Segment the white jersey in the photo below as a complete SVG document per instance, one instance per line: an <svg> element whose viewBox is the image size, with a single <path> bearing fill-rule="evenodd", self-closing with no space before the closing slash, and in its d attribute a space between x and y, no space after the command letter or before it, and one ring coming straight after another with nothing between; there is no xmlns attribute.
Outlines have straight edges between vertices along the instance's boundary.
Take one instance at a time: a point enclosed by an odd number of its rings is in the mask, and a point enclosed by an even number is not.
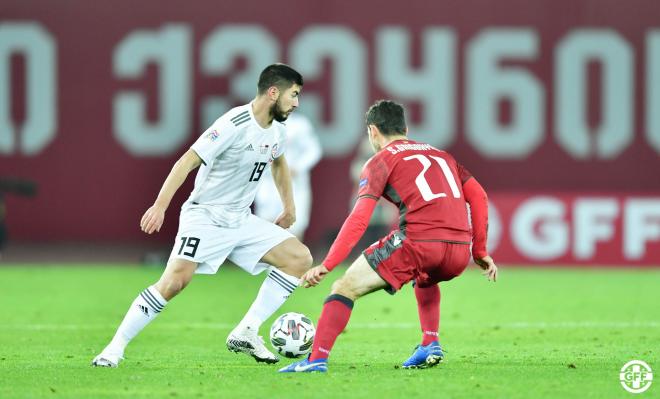
<svg viewBox="0 0 660 399"><path fill-rule="evenodd" d="M183 207L201 207L206 209L214 224L226 227L238 227L250 214L250 208L265 170L269 168L272 161L283 154L286 146L286 133L284 125L275 121L266 130L255 121L251 103L230 110L214 122L198 139L191 147L204 161L197 174L193 191Z"/></svg>

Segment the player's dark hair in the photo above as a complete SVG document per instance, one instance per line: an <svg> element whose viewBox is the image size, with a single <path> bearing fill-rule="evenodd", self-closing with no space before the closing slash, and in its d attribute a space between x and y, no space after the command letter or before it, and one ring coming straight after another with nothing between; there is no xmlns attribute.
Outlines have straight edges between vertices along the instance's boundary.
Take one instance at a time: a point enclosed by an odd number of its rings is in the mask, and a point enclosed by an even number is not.
<svg viewBox="0 0 660 399"><path fill-rule="evenodd" d="M397 135L406 134L406 125L404 112L404 108L398 103L388 100L379 100L370 107L365 116L366 126L375 125L383 135Z"/></svg>
<svg viewBox="0 0 660 399"><path fill-rule="evenodd" d="M261 73L258 82L258 94L264 94L270 87L275 86L282 90L286 90L294 84L301 86L303 86L303 79L301 74L286 64L280 63L268 65Z"/></svg>

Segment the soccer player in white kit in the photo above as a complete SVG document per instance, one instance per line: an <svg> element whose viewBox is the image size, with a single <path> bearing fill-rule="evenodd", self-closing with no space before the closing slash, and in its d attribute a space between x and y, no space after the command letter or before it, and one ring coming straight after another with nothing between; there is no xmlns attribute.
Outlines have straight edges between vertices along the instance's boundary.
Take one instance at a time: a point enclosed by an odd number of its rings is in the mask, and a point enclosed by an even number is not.
<svg viewBox="0 0 660 399"><path fill-rule="evenodd" d="M191 171L200 166L192 193L181 209L178 233L166 268L158 282L142 291L133 302L110 343L92 362L93 366L116 367L123 358L125 347L138 333L162 311L170 300L186 287L195 273L214 274L227 258L249 273L255 275L267 269L268 273L252 305L240 323L229 335L226 342L228 349L249 354L259 362L274 363L280 360L265 347L258 333L261 324L279 308L299 284L299 278L311 267L312 258L308 248L286 229L295 222L295 212L289 168L283 154L286 147L285 127L282 123L297 106L303 80L299 73L285 64L273 64L264 69L259 77L257 97L248 104L234 108L216 120L175 164L165 181L154 204L144 214L139 225L147 235L159 231L171 199ZM250 208L264 171L270 167L283 205L283 211L273 223L252 215Z"/></svg>
<svg viewBox="0 0 660 399"><path fill-rule="evenodd" d="M287 159L291 174L294 199L296 206L296 222L288 230L302 240L309 223L312 201L312 195L310 179L310 172L322 157L322 149L311 122L308 118L301 114L294 114L286 120L287 146ZM274 181L269 173L266 177L267 170L264 174L264 182L260 185L255 198L255 215L267 220L275 220L282 210L282 204L275 187Z"/></svg>

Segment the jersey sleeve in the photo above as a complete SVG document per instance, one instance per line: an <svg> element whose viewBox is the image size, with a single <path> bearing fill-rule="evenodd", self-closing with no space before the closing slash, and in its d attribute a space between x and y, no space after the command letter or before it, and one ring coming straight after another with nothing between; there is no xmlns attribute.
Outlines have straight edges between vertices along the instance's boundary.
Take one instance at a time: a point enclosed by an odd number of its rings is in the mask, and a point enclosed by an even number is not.
<svg viewBox="0 0 660 399"><path fill-rule="evenodd" d="M466 200L470 206L470 215L471 219L473 240L472 252L474 259L480 259L484 257L488 254L487 249L488 215L488 198L486 192L476 179L472 178L463 184L463 190Z"/></svg>
<svg viewBox="0 0 660 399"><path fill-rule="evenodd" d="M390 172L388 167L382 158L377 154L366 162L359 179L358 198L367 197L378 200L382 196L388 180Z"/></svg>
<svg viewBox="0 0 660 399"><path fill-rule="evenodd" d="M220 118L203 133L191 147L200 157L205 165L211 164L213 160L232 145L238 136L237 134L237 130L232 124L227 122L224 118Z"/></svg>
<svg viewBox="0 0 660 399"><path fill-rule="evenodd" d="M358 242L366 230L376 205L377 201L368 197L358 199L351 213L345 221L337 237L333 243L326 257L322 263L327 269L331 271L347 257Z"/></svg>

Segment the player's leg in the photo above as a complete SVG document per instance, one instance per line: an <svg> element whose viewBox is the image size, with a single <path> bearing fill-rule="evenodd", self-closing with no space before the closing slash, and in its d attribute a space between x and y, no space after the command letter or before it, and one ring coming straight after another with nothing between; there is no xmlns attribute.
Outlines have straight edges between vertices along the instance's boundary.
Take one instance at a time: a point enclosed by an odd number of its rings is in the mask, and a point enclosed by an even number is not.
<svg viewBox="0 0 660 399"><path fill-rule="evenodd" d="M426 273L422 276L418 276L414 284L414 291L417 302L418 312L422 336L422 341L420 346L425 346L435 341L438 341L438 336L440 312L440 288L436 281L441 280L440 276ZM435 263L441 265L445 261L448 244L443 242L438 242L426 244L429 248L419 248L419 252L424 254L424 262L431 264ZM425 244L421 243L416 243L415 247L424 246Z"/></svg>
<svg viewBox="0 0 660 399"><path fill-rule="evenodd" d="M356 259L343 276L333 283L331 294L326 298L318 324L310 360L328 357L337 337L345 328L349 320L355 300L371 292L384 288L388 285L370 266L363 254L362 255Z"/></svg>
<svg viewBox="0 0 660 399"><path fill-rule="evenodd" d="M280 372L292 372L327 371L327 360L338 336L347 325L351 315L354 301L363 296L374 291L387 287L388 283L379 276L371 267L364 255L360 255L353 263L342 277L333 283L331 293L325 300L321 315L317 324L317 329L311 353L307 359L295 363L281 369Z"/></svg>
<svg viewBox="0 0 660 399"><path fill-rule="evenodd" d="M260 261L269 264L273 266L283 273L299 279L312 265L312 257L309 249L296 238L291 236L276 245L263 255Z"/></svg>
<svg viewBox="0 0 660 399"><path fill-rule="evenodd" d="M198 264L195 262L179 258L171 259L161 277L155 286L159 293L168 301L181 292L190 282L197 268Z"/></svg>
<svg viewBox="0 0 660 399"><path fill-rule="evenodd" d="M432 243L420 243L416 245L419 252L425 255L424 263L429 266L425 269L427 273L417 279L414 289L418 307L418 311L422 333L422 343L417 345L411 356L403 364L403 368L422 368L431 367L439 363L445 357L439 342L439 336L440 304L441 296L438 282L450 280L463 272L469 260L469 245L453 244L441 242Z"/></svg>
<svg viewBox="0 0 660 399"><path fill-rule="evenodd" d="M378 289L385 289L392 294L404 284L414 277L415 266L411 263L407 248L408 241L404 235L398 231L394 231L366 249L360 257L350 266L345 275L333 283L331 295L326 299L318 325L310 360L327 358L334 341L346 325L351 314L353 302L360 297Z"/></svg>
<svg viewBox="0 0 660 399"><path fill-rule="evenodd" d="M420 345L424 346L438 340L438 335L440 315L440 305L441 295L438 283L442 281L448 281L461 274L465 269L469 261L470 254L468 245L440 242L417 243L418 251L425 256L424 262L429 265L424 275L417 278L414 290L418 306L418 311L422 333L422 341Z"/></svg>
<svg viewBox="0 0 660 399"><path fill-rule="evenodd" d="M402 365L403 368L422 368L433 367L443 360L444 354L439 343L438 333L440 312L440 290L438 284L429 284L424 286L416 282L414 290L417 301L420 324L422 332L422 343L416 346L412 354Z"/></svg>
<svg viewBox="0 0 660 399"><path fill-rule="evenodd" d="M116 367L123 357L124 351L129 342L148 324L155 319L171 299L179 293L189 283L198 263L182 259L172 258L168 263L167 267L157 283L148 287L138 295L130 306L125 316L111 341L100 354L93 359L92 365L106 367Z"/></svg>
<svg viewBox="0 0 660 399"><path fill-rule="evenodd" d="M438 341L438 336L440 313L440 304L441 294L439 284L432 284L423 288L420 284L415 284L414 291L417 302L420 325L422 332L422 340L421 345L425 346L434 341Z"/></svg>
<svg viewBox="0 0 660 399"><path fill-rule="evenodd" d="M299 284L299 278L311 267L312 258L308 248L295 238L288 238L271 249L261 258L261 262L273 266L268 268L268 273L252 305L237 328L238 330L247 329L258 331L262 323L277 311Z"/></svg>
<svg viewBox="0 0 660 399"><path fill-rule="evenodd" d="M309 250L289 232L273 224L255 217L246 223L246 228L252 233L230 254L229 259L248 272L256 274L265 269L268 273L253 303L237 327L232 330L227 339L227 346L231 351L247 353L260 362L274 363L280 360L264 346L258 334L260 328L264 321L275 313L298 286L300 276L311 267L312 259ZM253 232L260 232L256 236Z"/></svg>
<svg viewBox="0 0 660 399"><path fill-rule="evenodd" d="M347 324L351 314L354 301L371 292L381 289L393 294L405 284L415 278L417 271L415 260L416 256L410 249L410 242L401 231L393 231L366 249L363 253L349 268L343 277L333 283L331 294L326 300L318 324L312 352L308 358L280 370L281 372L327 371L327 359L337 337L344 329Z"/></svg>

